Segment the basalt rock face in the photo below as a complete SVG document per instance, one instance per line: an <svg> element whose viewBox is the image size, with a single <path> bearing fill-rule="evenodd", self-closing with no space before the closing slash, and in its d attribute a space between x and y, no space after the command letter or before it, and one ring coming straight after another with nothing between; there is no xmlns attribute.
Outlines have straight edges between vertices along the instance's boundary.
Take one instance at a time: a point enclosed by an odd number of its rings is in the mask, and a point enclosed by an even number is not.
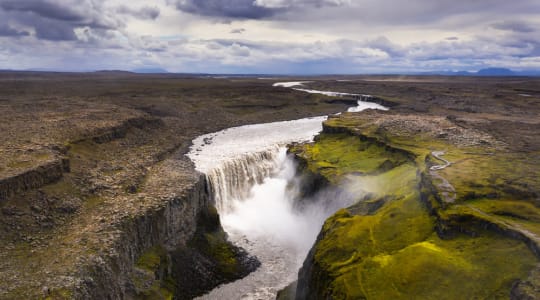
<svg viewBox="0 0 540 300"><path fill-rule="evenodd" d="M312 172L324 177L332 184L337 184L357 195L356 203L338 211L325 222L299 273L295 299L448 299L469 298L534 299L538 294L538 217L538 211L533 205L539 182L532 177L527 187L530 193L510 192L525 188L505 180L480 184L494 172L505 178L512 176L510 171L518 168L525 181L529 180L527 171L516 159L512 165L507 165L504 158L485 154L501 148L504 144L474 129L459 129L460 133L455 132L454 125L438 117L413 118L399 113L386 113L366 112L359 114L347 114L329 119L314 143L292 146L291 150ZM445 155L451 163L446 168L432 151L441 148L446 150ZM468 162L473 160L481 164L482 168ZM452 185L452 189L441 189L443 185ZM449 132L444 135L436 134L442 131Z"/></svg>
<svg viewBox="0 0 540 300"><path fill-rule="evenodd" d="M139 129L151 127L159 127L164 125L163 121L158 118L149 118L137 117L128 119L116 126L108 128L103 129L95 133L91 140L97 143L104 143L109 142L113 140L125 137L128 131L133 128L139 128Z"/></svg>
<svg viewBox="0 0 540 300"><path fill-rule="evenodd" d="M182 247L172 253L172 277L175 283L175 299L190 299L203 294L221 284L239 279L244 277L259 267L260 263L255 257L249 256L247 252L243 249L228 243L226 234L222 229L217 211L213 206L200 215L197 226L197 231L184 248Z"/></svg>
<svg viewBox="0 0 540 300"><path fill-rule="evenodd" d="M62 177L64 172L69 172L69 160L65 159L55 158L44 162L37 166L21 171L17 174L7 175L3 178L0 178L0 201L9 197L17 193L33 189L38 188L44 185L56 182Z"/></svg>
<svg viewBox="0 0 540 300"><path fill-rule="evenodd" d="M80 275L81 281L75 292L75 298L95 299L135 297L143 294L148 291L140 287L135 289L136 284L133 279L137 260L149 250L158 247L163 250L163 256L170 256L178 249L184 246L194 235L197 228L197 221L200 215L205 214L209 207L207 191L203 175L199 179L185 195L166 199L163 204L131 219L121 221L118 225L119 229L117 238L114 243L109 255L102 257L96 257ZM166 276L159 276L156 271L156 279L161 282L155 284L162 285L161 281ZM172 269L174 261L170 261L166 269Z"/></svg>
<svg viewBox="0 0 540 300"><path fill-rule="evenodd" d="M90 299L122 298L151 299L159 298L190 299L209 291L219 284L242 278L257 268L259 264L256 258L250 256L242 249L230 244L221 226L217 212L210 200L209 188L204 175L191 175L191 186L182 194L163 199L159 203L140 214L130 218L121 219L112 234L117 235L106 254L95 257L86 263L76 277L78 281L73 291L73 298ZM185 178L183 183L189 183Z"/></svg>

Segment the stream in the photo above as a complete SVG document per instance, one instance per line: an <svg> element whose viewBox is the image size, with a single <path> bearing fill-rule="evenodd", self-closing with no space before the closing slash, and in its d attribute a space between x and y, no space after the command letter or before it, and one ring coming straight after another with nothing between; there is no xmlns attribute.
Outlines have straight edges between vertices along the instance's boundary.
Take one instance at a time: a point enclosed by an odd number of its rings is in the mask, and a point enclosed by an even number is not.
<svg viewBox="0 0 540 300"><path fill-rule="evenodd" d="M331 206L319 205L317 201L312 201L300 211L294 208L293 201L297 195L295 174L296 166L294 160L286 154L286 145L295 142L310 142L322 129L322 122L328 117L322 116L289 121L240 126L201 136L195 139L188 156L195 164L197 170L206 174L213 199L220 215L222 225L232 242L258 258L261 263L259 268L244 278L218 287L197 299L275 299L277 292L284 287L297 279L297 274L322 225L327 218L338 209L350 204L347 199L336 199ZM348 111L361 111L369 108L386 110L387 108L377 104L359 100L357 107L353 107ZM309 90L302 90L311 93L320 93L338 97L356 95L361 95ZM293 88L306 82L286 82L273 85Z"/></svg>

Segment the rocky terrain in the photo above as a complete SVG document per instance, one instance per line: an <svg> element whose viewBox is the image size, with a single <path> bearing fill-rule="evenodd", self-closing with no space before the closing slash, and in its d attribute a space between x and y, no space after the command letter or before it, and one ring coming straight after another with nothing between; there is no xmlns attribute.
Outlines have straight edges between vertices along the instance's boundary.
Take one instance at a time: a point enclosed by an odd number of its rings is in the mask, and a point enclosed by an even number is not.
<svg viewBox="0 0 540 300"><path fill-rule="evenodd" d="M304 163L305 171L324 179L326 185L340 185L347 180L349 188L359 188L359 181L383 182L377 190L361 190L363 197L358 204L341 211L327 221L300 274L296 297L373 298L403 297L423 291L441 291L426 295L439 298L509 296L520 298L533 297L537 287L537 253L540 146L540 80L526 78L384 77L330 77L263 80L252 78L215 78L199 76L148 75L114 72L83 74L0 72L0 210L0 299L89 298L189 299L223 282L239 278L257 266L257 260L227 242L209 198L206 183L184 155L195 136L238 125L337 113L356 103L354 99L334 98L272 86L273 81L308 80L308 88L374 95L393 109L386 113L352 113L328 120L324 132L314 145L297 145L293 150ZM430 168L444 164L443 157L452 164L444 169ZM185 278L203 278L195 283Z"/></svg>
<svg viewBox="0 0 540 300"><path fill-rule="evenodd" d="M241 124L290 119L336 112L346 109L346 105L328 103L328 97L307 94L287 89L274 89L267 81L221 79L113 73L77 74L1 73L0 78L0 110L3 117L0 127L0 283L0 299L56 298L168 298L174 293L177 299L190 298L222 282L237 278L256 267L257 262L226 242L218 220L211 216L212 210L204 180L185 156L192 139L198 135ZM202 283L179 278L191 273L189 278L202 277Z"/></svg>
<svg viewBox="0 0 540 300"><path fill-rule="evenodd" d="M491 83L474 87L476 93L472 96L465 94L456 102L444 95L429 94L433 99L423 100L427 95L415 94L416 102L407 93L390 112L370 111L333 117L325 122L323 131L312 144L293 145L290 149L300 163L300 170L306 178L318 180L317 186L335 186L358 194L356 204L339 211L327 220L300 273L295 292L294 285L281 293L289 298L308 299L536 299L540 296L538 266L540 239L540 183L538 135L539 91L523 88L532 93L525 96L511 94L505 83L500 82L495 85ZM425 89L426 82L413 81L396 83L416 90ZM461 94L472 88L457 79L457 85L462 84ZM416 101L433 104L421 107ZM437 83L436 90L445 88L443 84ZM463 109L455 105L463 102ZM520 92L519 83L514 89Z"/></svg>

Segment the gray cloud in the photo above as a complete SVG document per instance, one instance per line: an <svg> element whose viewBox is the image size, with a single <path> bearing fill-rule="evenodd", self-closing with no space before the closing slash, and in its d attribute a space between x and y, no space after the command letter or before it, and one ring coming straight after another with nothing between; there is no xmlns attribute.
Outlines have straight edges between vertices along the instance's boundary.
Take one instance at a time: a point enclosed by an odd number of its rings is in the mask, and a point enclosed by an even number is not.
<svg viewBox="0 0 540 300"><path fill-rule="evenodd" d="M230 32L230 33L235 34L241 34L245 32L247 30L243 28L238 28L236 29L232 29Z"/></svg>
<svg viewBox="0 0 540 300"><path fill-rule="evenodd" d="M262 19L271 17L278 14L293 10L297 10L308 7L317 8L328 6L342 6L350 3L350 0L178 0L175 5L179 10L190 13L206 16L240 19Z"/></svg>
<svg viewBox="0 0 540 300"><path fill-rule="evenodd" d="M117 12L121 14L126 14L130 15L139 19L145 19L154 20L158 18L160 14L160 12L159 8L155 7L145 6L138 9L134 9L124 5L117 7L116 12Z"/></svg>
<svg viewBox="0 0 540 300"><path fill-rule="evenodd" d="M45 40L56 41L74 41L78 39L75 30L78 28L88 28L103 33L108 30L116 30L124 25L119 19L111 16L111 12L105 10L101 3L91 0L26 0L22 1L14 0L5 0L0 3L0 17L13 24L17 24L18 27L11 27L23 35L30 32L26 28L32 28L36 38ZM143 10L135 12L152 16L155 12L147 10Z"/></svg>
<svg viewBox="0 0 540 300"><path fill-rule="evenodd" d="M271 8L289 8L294 7L298 8L303 7L313 7L320 8L328 6L348 6L353 2L350 0L254 0L253 3L258 6L266 7Z"/></svg>
<svg viewBox="0 0 540 300"><path fill-rule="evenodd" d="M42 17L64 21L80 22L84 20L84 16L72 10L71 8L52 2L40 0L6 0L0 3L0 7L7 11L14 11L29 12L33 13Z"/></svg>
<svg viewBox="0 0 540 300"><path fill-rule="evenodd" d="M540 0L521 0L510 2L506 0L409 0L405 6L398 0L157 0L154 7L145 5L143 0L117 0L113 1L93 0L0 0L0 68L32 68L85 69L108 68L131 69L135 66L161 64L172 71L201 72L263 72L294 73L409 72L442 69L472 70L487 66L497 66L513 68L540 68L540 38L534 32L540 31L540 25L535 17L540 11ZM237 39L224 39L236 33Z"/></svg>
<svg viewBox="0 0 540 300"><path fill-rule="evenodd" d="M499 30L526 33L534 32L535 28L532 26L526 23L518 21L501 21L503 22L498 22L491 25L491 27L492 27Z"/></svg>
<svg viewBox="0 0 540 300"><path fill-rule="evenodd" d="M495 0L486 1L482 0L456 0L452 1L438 0L408 0L406 5L396 0L362 0L340 1L292 1L290 5L281 7L283 13L278 17L302 28L312 27L317 29L332 26L331 28L344 28L348 25L352 26L362 24L367 28L379 25L392 26L442 25L449 29L460 28L464 26L475 26L480 23L488 24L498 20L522 14L534 15L540 13L540 1L534 0L521 0L517 1ZM274 0L256 0L259 1L280 3L288 1ZM324 10L318 7L324 5Z"/></svg>
<svg viewBox="0 0 540 300"><path fill-rule="evenodd" d="M46 40L57 41L70 41L77 40L73 27L69 24L62 22L53 21L51 20L42 19L40 20L34 20L34 26L37 38Z"/></svg>
<svg viewBox="0 0 540 300"><path fill-rule="evenodd" d="M0 38L1 36L6 37L15 37L26 36L30 35L30 33L26 31L20 30L15 29L8 25L1 25L0 23Z"/></svg>
<svg viewBox="0 0 540 300"><path fill-rule="evenodd" d="M276 13L276 9L269 8L256 5L253 0L183 0L176 3L176 7L181 10L186 12L200 15L244 19L259 19L269 17Z"/></svg>

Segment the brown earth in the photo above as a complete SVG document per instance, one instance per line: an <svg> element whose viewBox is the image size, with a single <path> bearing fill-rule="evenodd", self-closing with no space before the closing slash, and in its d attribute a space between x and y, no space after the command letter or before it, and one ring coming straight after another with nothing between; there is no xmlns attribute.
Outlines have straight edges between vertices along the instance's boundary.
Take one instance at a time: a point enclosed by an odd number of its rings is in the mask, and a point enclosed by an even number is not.
<svg viewBox="0 0 540 300"><path fill-rule="evenodd" d="M133 226L173 202L190 201L200 178L185 155L192 139L198 135L237 125L291 119L333 113L345 110L347 101L270 86L275 81L299 80L295 78L281 78L274 81L251 78L216 78L197 76L163 75L141 75L111 72L85 74L0 72L0 210L0 298L77 297L72 291L83 285L92 286L84 280L96 280L96 274L88 271L98 264L105 264L120 256L130 256L132 261L147 249L164 240L150 240L132 247L121 243L129 243ZM350 77L307 78L309 88L345 92L371 94L396 105L391 109L405 116L397 120L388 119L380 126L411 135L421 122L430 128L441 125L447 132L432 131L465 142L485 140L501 151L526 154L530 166L540 166L540 80L528 78L398 77ZM195 222L186 221L175 228L186 228L178 237L166 241L172 245L183 244L195 230ZM427 115L432 122L422 121L421 115ZM124 266L110 271L118 275ZM446 126L449 119L456 127Z"/></svg>
<svg viewBox="0 0 540 300"><path fill-rule="evenodd" d="M88 275L90 269L104 257L112 257L107 263L122 256L120 242L125 242L127 232L139 222L178 198L194 201L190 196L200 179L189 160L184 156L193 138L202 134L241 124L293 119L342 111L346 105L327 103L328 98L285 89L272 88L268 81L215 79L211 78L113 73L77 74L1 73L0 78L0 112L3 118L0 124L0 298L13 299L51 295L72 296L70 290L88 284L80 280L86 276L92 280L96 275ZM173 234L170 248L185 243L195 231L195 221L181 214L184 224L177 224L175 228L186 231ZM132 256L137 256L158 242L137 233L135 239L150 239L141 245L127 246Z"/></svg>

